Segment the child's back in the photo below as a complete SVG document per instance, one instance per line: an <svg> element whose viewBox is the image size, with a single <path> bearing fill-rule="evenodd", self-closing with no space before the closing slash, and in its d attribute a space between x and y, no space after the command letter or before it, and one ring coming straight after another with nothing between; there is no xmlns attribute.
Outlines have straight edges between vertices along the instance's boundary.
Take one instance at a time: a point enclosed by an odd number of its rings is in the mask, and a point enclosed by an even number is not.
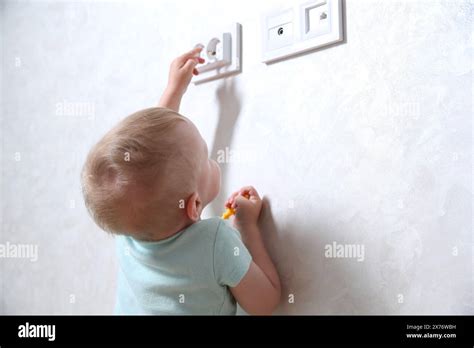
<svg viewBox="0 0 474 348"><path fill-rule="evenodd" d="M251 256L241 241L238 232L221 219L213 218L197 222L167 239L156 242L142 242L127 236L117 237L117 244L119 259L119 272L116 314L214 314L233 315L236 311L236 303L228 287L235 287L248 271L251 261Z"/></svg>

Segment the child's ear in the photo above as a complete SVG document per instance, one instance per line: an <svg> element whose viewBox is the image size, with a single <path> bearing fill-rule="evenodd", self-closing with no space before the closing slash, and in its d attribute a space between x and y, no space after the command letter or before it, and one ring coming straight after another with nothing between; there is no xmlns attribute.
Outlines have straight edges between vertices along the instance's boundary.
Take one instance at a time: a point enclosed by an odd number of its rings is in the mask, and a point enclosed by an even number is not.
<svg viewBox="0 0 474 348"><path fill-rule="evenodd" d="M186 208L186 212L188 217L193 221L198 221L200 217L203 208L202 206L202 202L197 192L194 192L187 201Z"/></svg>

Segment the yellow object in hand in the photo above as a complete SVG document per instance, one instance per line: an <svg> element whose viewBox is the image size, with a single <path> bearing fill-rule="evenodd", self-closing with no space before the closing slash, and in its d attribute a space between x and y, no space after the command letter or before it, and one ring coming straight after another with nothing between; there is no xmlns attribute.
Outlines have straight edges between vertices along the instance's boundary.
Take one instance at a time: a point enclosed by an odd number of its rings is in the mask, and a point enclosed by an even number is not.
<svg viewBox="0 0 474 348"><path fill-rule="evenodd" d="M222 215L222 219L229 219L230 216L235 215L235 210L231 208L227 208L225 212Z"/></svg>
<svg viewBox="0 0 474 348"><path fill-rule="evenodd" d="M231 217L229 216L235 215L235 209L231 208L227 208L225 212L222 215L222 219L228 219ZM248 199L250 198L250 195L247 193L246 193L242 196Z"/></svg>

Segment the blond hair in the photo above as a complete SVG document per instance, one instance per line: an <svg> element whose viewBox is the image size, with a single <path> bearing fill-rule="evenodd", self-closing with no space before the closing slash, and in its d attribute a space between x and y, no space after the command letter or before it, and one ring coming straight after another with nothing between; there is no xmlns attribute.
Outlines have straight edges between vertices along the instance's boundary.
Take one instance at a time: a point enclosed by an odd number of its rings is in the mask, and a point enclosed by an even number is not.
<svg viewBox="0 0 474 348"><path fill-rule="evenodd" d="M179 140L174 135L174 130L178 123L188 121L185 117L169 109L156 107L139 111L127 117L105 135L91 150L84 165L81 176L82 186L86 207L96 223L106 231L117 234L126 234L139 236L145 239L155 236L158 231L167 229L183 215L183 209L179 209L178 202L192 192L195 181L193 163L179 144Z"/></svg>

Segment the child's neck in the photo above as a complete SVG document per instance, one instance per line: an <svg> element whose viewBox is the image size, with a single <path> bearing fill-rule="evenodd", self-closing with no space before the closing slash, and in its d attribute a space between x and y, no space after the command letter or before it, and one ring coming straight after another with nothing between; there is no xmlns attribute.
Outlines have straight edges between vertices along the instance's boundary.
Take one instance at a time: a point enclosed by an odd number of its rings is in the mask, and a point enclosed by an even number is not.
<svg viewBox="0 0 474 348"><path fill-rule="evenodd" d="M200 216L197 221L193 221L189 219L186 220L181 222L175 226L171 228L168 228L163 231L159 231L155 234L154 235L149 237L150 238L135 238L141 241L148 242L155 242L167 239L178 233L189 226L201 220Z"/></svg>

